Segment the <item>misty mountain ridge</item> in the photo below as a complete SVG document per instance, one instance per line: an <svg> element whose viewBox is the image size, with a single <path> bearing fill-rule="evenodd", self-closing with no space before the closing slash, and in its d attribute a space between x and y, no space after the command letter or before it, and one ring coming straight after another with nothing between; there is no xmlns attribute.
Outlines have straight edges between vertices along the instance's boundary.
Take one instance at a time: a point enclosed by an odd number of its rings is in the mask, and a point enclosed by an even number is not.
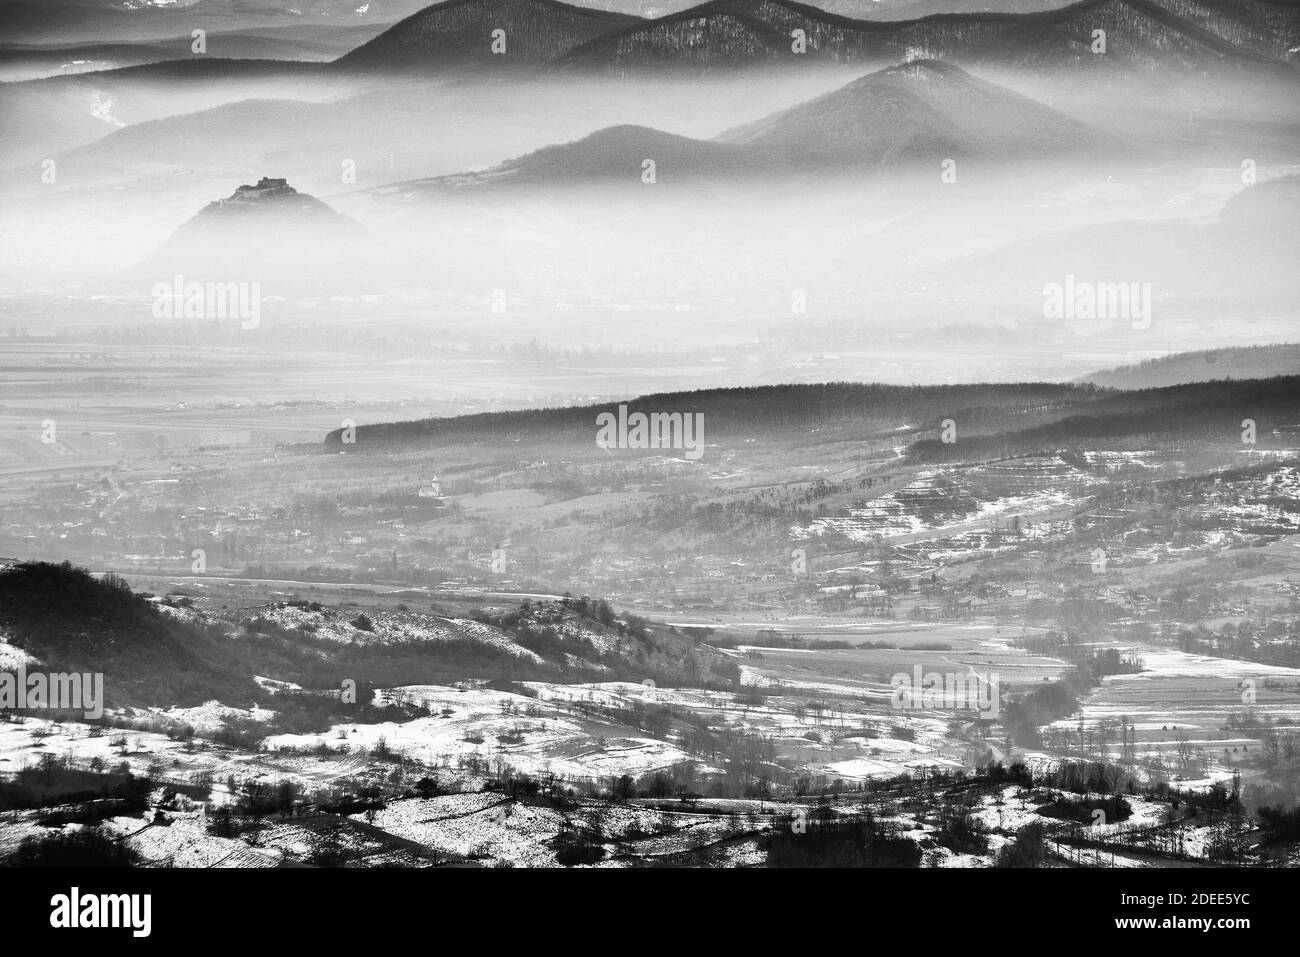
<svg viewBox="0 0 1300 957"><path fill-rule="evenodd" d="M1300 286L1293 265L1295 244L1300 241L1300 176L1282 176L1243 187L1230 197L1212 220L1159 218L1110 221L1021 239L999 249L953 263L951 274L956 280L982 284L999 283L1020 287L1026 295L1037 297L1044 282L1060 282L1068 273L1084 279L1140 276L1163 294L1215 298L1236 297L1237 305L1254 301L1293 301Z"/></svg>
<svg viewBox="0 0 1300 957"><path fill-rule="evenodd" d="M1125 148L1119 141L1032 100L974 77L955 66L934 61L914 61L864 76L837 90L704 141L632 124L603 128L575 141L546 147L483 170L374 188L376 195L408 195L414 191L513 186L549 187L586 185L612 181L641 185L648 161L653 161L655 181L772 175L808 169L870 171L909 164L937 165L948 158L1033 156L1037 159L1086 155L1114 156Z"/></svg>
<svg viewBox="0 0 1300 957"><path fill-rule="evenodd" d="M256 3L232 3L227 0L201 0L163 5L140 0L13 0L0 5L0 33L6 40L36 43L118 40L156 40L188 33L197 26L209 31L304 25L345 25L391 22L425 5L426 0L371 0L364 4L351 0L260 0Z"/></svg>
<svg viewBox="0 0 1300 957"><path fill-rule="evenodd" d="M28 44L0 43L0 79L11 81L45 78L66 74L114 70L173 60L191 60L192 37L187 34L153 40L126 40L64 44ZM381 25L274 26L207 35L209 55L225 59L247 59L324 62L334 60L374 37Z"/></svg>
<svg viewBox="0 0 1300 957"><path fill-rule="evenodd" d="M1296 236L1300 221L1300 175L1293 174L1265 180L1238 192L1226 202L1220 213L1219 222L1223 229L1238 234L1246 233L1257 242L1269 244L1279 240L1282 245Z"/></svg>
<svg viewBox="0 0 1300 957"><path fill-rule="evenodd" d="M1076 381L1104 388L1135 389L1181 385L1203 381L1208 378L1237 380L1300 375L1300 343L1278 343L1267 345L1207 350L1174 354L1101 371L1081 377Z"/></svg>
<svg viewBox="0 0 1300 957"><path fill-rule="evenodd" d="M655 183L659 182L661 166L664 183L718 174L731 176L753 171L745 152L735 147L630 124L601 129L573 142L548 146L484 170L378 187L371 192L381 196L408 195L434 191L511 187L530 188L574 187L621 182L633 185L643 185L647 159L654 162Z"/></svg>

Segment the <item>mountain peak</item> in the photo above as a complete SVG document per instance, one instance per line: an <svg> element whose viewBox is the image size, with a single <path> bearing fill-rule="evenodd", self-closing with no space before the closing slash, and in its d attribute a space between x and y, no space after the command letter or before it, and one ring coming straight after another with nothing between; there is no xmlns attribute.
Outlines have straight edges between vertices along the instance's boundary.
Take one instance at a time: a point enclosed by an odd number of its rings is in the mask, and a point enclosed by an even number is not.
<svg viewBox="0 0 1300 957"><path fill-rule="evenodd" d="M167 261L190 267L245 268L246 263L273 263L296 258L319 258L322 254L339 255L366 234L360 225L317 198L292 187L285 178L261 177L255 184L241 184L228 196L209 203L179 228L155 254L153 262Z"/></svg>
<svg viewBox="0 0 1300 957"><path fill-rule="evenodd" d="M1081 153L1117 146L1111 139L1047 106L992 83L978 79L956 65L920 58L857 78L842 88L720 135L718 141L739 145L800 165L838 165L865 168L921 162L937 163L940 158L1021 155L1048 156L1058 154L1064 144Z"/></svg>

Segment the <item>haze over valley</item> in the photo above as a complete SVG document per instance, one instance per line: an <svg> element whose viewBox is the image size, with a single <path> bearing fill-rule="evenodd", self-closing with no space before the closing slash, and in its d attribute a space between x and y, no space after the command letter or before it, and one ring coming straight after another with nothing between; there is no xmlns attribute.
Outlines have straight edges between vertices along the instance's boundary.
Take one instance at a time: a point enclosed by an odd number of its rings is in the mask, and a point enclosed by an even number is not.
<svg viewBox="0 0 1300 957"><path fill-rule="evenodd" d="M1300 11L1267 0L709 0L487 0L254 3L56 0L0 3L0 673L100 674L104 695L95 709L0 696L0 863L99 862L144 867L1277 867L1300 861L1300 406L1300 143Z"/></svg>

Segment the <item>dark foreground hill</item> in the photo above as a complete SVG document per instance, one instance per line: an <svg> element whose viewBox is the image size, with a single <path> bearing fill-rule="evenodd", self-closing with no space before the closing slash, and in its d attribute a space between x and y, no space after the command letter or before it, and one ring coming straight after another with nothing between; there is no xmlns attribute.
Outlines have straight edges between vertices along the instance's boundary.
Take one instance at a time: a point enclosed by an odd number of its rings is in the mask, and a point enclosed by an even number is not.
<svg viewBox="0 0 1300 957"><path fill-rule="evenodd" d="M6 641L40 660L44 669L63 672L104 673L104 695L109 706L195 704L214 698L240 702L254 699L258 691L252 671L236 662L223 630L169 618L113 575L101 580L67 563L30 562L0 569L0 631Z"/></svg>
<svg viewBox="0 0 1300 957"><path fill-rule="evenodd" d="M97 577L68 563L27 562L0 569L0 637L40 661L29 672L103 673L107 708L193 706L213 699L243 708L254 702L279 708L254 675L317 689L339 689L346 678L368 687L468 680L653 681L674 685L730 687L739 676L733 662L675 629L616 612L604 601L585 598L480 608L470 618L406 611L344 609L303 601L231 610L201 609L136 594L116 575Z"/></svg>

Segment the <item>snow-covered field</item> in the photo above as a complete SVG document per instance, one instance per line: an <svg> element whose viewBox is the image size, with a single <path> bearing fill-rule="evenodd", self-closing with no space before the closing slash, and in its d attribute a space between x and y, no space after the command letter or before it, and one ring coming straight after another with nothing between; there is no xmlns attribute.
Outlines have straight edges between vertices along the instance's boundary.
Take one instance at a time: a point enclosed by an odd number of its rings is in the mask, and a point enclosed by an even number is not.
<svg viewBox="0 0 1300 957"><path fill-rule="evenodd" d="M502 764L533 775L549 772L577 778L600 778L630 774L636 776L688 760L689 756L670 743L634 733L623 727L588 719L550 703L539 693L538 698L487 689L460 689L426 684L393 689L411 700L428 706L435 716L400 722L337 724L324 734L276 735L265 740L269 749L375 750L380 742L398 754L433 765L454 766L474 756L491 766ZM604 686L553 686L580 689Z"/></svg>

